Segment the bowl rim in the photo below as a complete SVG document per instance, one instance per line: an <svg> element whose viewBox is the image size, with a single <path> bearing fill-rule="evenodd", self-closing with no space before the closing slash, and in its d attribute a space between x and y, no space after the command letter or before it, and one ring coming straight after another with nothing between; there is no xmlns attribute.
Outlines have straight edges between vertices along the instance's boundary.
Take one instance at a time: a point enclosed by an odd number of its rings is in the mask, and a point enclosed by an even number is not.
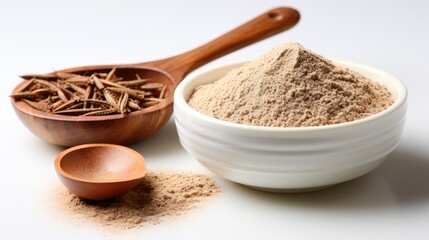
<svg viewBox="0 0 429 240"><path fill-rule="evenodd" d="M146 162L144 158L141 154L134 150L130 148L121 145L105 143L91 143L87 144L84 144L71 147L61 152L57 155L55 159L54 164L55 169L59 175L77 182L86 183L107 184L116 183L120 183L132 181L143 178L146 174L147 170L146 169ZM118 180L106 180L100 181L81 178L75 176L70 174L63 170L61 163L64 156L71 152L82 149L89 148L93 147L102 147L119 148L124 150L134 155L138 160L142 162L144 171L138 176L129 177Z"/></svg>
<svg viewBox="0 0 429 240"><path fill-rule="evenodd" d="M406 103L408 92L406 87L403 82L389 72L383 70L363 63L352 61L333 58L329 58L334 64L338 64L356 71L354 68L366 69L379 75L384 75L384 77L392 80L398 93L395 102L384 110L373 115L356 120L342 123L318 126L298 127L279 127L257 126L231 122L215 118L201 113L188 105L187 101L185 99L184 93L190 86L192 82L212 72L218 71L224 68L235 66L238 67L252 60L246 60L236 61L211 67L193 76L190 76L184 79L177 87L174 93L174 108L181 108L188 114L198 119L202 120L219 127L225 127L239 131L270 132L274 132L297 133L323 131L346 128L355 126L375 121L391 113Z"/></svg>

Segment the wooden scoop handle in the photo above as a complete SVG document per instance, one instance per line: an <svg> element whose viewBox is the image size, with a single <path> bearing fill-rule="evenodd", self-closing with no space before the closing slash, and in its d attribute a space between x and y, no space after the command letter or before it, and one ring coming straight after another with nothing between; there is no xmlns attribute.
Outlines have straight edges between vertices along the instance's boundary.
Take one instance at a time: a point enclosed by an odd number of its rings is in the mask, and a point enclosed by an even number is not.
<svg viewBox="0 0 429 240"><path fill-rule="evenodd" d="M286 7L280 7L271 10L219 37L197 48L173 57L143 64L141 65L162 69L171 75L177 84L191 71L209 62L225 55L239 49L286 30L294 26L299 20L300 16L298 11L294 9Z"/></svg>

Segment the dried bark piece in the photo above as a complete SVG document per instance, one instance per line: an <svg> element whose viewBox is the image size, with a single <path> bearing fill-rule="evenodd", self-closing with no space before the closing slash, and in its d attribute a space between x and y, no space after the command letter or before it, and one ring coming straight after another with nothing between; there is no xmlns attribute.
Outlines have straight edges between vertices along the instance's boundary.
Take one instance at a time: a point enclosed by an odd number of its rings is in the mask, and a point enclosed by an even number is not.
<svg viewBox="0 0 429 240"><path fill-rule="evenodd" d="M128 101L129 96L127 92L126 91L123 95L123 96L121 100L118 105L119 105L119 110L121 114L124 114L126 111L126 109Z"/></svg>
<svg viewBox="0 0 429 240"><path fill-rule="evenodd" d="M160 91L159 97L160 99L164 99L167 87L165 84L162 88L161 93Z"/></svg>
<svg viewBox="0 0 429 240"><path fill-rule="evenodd" d="M131 89L121 88L111 87L107 87L108 90L116 93L127 92L132 98L136 98L142 100L146 97L145 96L146 93L142 91Z"/></svg>
<svg viewBox="0 0 429 240"><path fill-rule="evenodd" d="M148 83L146 84L141 86L140 88L144 90L155 90L163 87L164 85L160 83Z"/></svg>
<svg viewBox="0 0 429 240"><path fill-rule="evenodd" d="M70 88L71 88L75 91L81 93L79 94L85 95L86 91L86 89L84 89L72 83L69 83Z"/></svg>
<svg viewBox="0 0 429 240"><path fill-rule="evenodd" d="M72 100L64 101L62 100L64 103L57 107L58 108L53 109L53 112L56 113L62 110L64 110L70 107L74 104L77 103L77 100Z"/></svg>
<svg viewBox="0 0 429 240"><path fill-rule="evenodd" d="M132 80L118 81L115 83L122 85L122 86L131 87L137 87L147 83L149 79L139 79L135 80Z"/></svg>
<svg viewBox="0 0 429 240"><path fill-rule="evenodd" d="M38 93L26 91L27 92L21 92L15 93L9 96L12 97L16 100L29 99L35 99L41 95Z"/></svg>
<svg viewBox="0 0 429 240"><path fill-rule="evenodd" d="M102 110L94 111L83 114L82 116L97 116L106 115L118 112L116 108L109 108L111 109L106 109Z"/></svg>
<svg viewBox="0 0 429 240"><path fill-rule="evenodd" d="M83 76L80 75L64 80L65 83L72 83L81 86L86 86L88 84L92 84L91 78L87 76Z"/></svg>
<svg viewBox="0 0 429 240"><path fill-rule="evenodd" d="M113 68L107 75L105 79L107 81L111 81L112 79L113 77L114 79L114 74L116 70L116 68Z"/></svg>
<svg viewBox="0 0 429 240"><path fill-rule="evenodd" d="M128 101L128 107L129 107L134 110L138 110L141 109L138 103L137 103L133 101Z"/></svg>
<svg viewBox="0 0 429 240"><path fill-rule="evenodd" d="M18 91L19 92L23 92L28 90L34 83L34 78L32 78L26 82L27 83L23 85Z"/></svg>
<svg viewBox="0 0 429 240"><path fill-rule="evenodd" d="M94 77L94 82L96 86L103 94L105 98L112 106L114 108L118 109L118 107L117 103L111 94L104 86L102 82L96 77Z"/></svg>

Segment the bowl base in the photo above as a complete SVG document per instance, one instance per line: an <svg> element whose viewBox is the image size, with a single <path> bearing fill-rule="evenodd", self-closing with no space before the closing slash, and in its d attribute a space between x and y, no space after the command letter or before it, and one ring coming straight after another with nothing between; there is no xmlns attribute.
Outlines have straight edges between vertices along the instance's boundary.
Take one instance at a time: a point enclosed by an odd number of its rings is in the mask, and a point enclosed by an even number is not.
<svg viewBox="0 0 429 240"><path fill-rule="evenodd" d="M337 185L339 184L333 184L329 185L321 186L317 187L305 188L287 189L269 188L259 187L247 185L244 185L244 186L258 190L267 192L280 193L303 193L316 191L323 190Z"/></svg>

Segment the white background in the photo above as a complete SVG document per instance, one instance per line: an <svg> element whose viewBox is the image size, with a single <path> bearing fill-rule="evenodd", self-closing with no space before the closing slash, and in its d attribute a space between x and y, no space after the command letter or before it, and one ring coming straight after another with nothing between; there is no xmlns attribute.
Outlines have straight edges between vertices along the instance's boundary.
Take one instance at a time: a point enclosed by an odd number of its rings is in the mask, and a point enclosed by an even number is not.
<svg viewBox="0 0 429 240"><path fill-rule="evenodd" d="M429 235L429 132L428 128L429 52L429 5L427 1L268 1L184 1L45 1L2 1L0 3L0 102L1 106L0 213L0 239L114 239L301 239L427 239ZM361 62L381 68L394 74L407 85L409 92L408 118L401 144L381 167L369 174L356 180L322 191L304 194L270 194L249 189L214 176L216 181L222 187L222 193L198 210L150 228L112 233L95 226L73 221L73 216L63 216L51 201L54 187L60 184L53 167L53 159L63 148L46 143L29 132L20 122L13 111L8 96L16 84L20 82L18 75L28 73L43 73L58 69L84 65L142 62L171 56L202 44L269 9L280 5L293 6L301 12L301 23L289 31L231 54L197 70L193 74L215 65L256 57L278 44L288 41L298 41L308 48L325 56ZM183 150L178 140L174 124L171 120L160 132L149 139L129 146L145 155L149 169L173 169L197 171L211 175Z"/></svg>

